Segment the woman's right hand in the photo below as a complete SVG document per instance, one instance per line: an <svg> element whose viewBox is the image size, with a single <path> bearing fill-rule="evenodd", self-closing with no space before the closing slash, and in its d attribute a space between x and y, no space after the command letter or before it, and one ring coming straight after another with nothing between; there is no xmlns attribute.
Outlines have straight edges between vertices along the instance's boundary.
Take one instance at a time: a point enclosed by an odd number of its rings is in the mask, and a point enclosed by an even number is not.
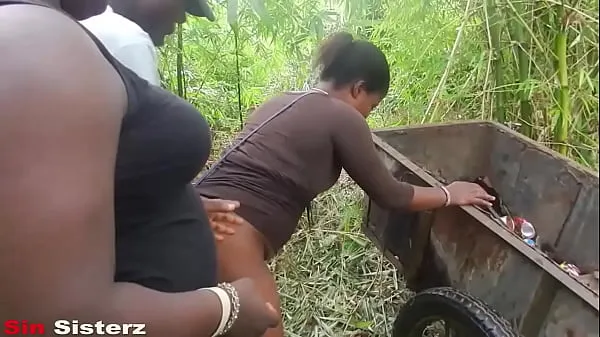
<svg viewBox="0 0 600 337"><path fill-rule="evenodd" d="M450 195L450 205L462 206L469 205L474 205L486 207L490 207L495 199L495 197L490 195L479 185L475 183L457 181L445 186Z"/></svg>
<svg viewBox="0 0 600 337"><path fill-rule="evenodd" d="M252 280L247 278L244 278L231 283L233 287L237 290L240 304L240 310L236 321L231 329L226 335L230 337L259 337L263 335L268 328L273 328L277 326L281 320L280 316L271 304L267 303L260 295Z"/></svg>

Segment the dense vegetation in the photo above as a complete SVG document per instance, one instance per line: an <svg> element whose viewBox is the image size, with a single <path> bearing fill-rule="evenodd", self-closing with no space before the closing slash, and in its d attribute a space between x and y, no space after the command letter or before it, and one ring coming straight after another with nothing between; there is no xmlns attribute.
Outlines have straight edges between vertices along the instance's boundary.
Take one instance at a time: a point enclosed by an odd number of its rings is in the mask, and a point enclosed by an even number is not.
<svg viewBox="0 0 600 337"><path fill-rule="evenodd" d="M195 104L210 121L218 144L225 142L239 129L248 109L280 91L308 87L315 82L310 66L316 46L327 34L342 29L372 41L384 50L392 67L393 84L388 96L369 121L374 126L389 126L463 119L493 119L504 123L593 169L598 170L598 0L225 0L214 0L213 6L220 21L215 23L193 18L184 24L162 49L162 74L165 85ZM357 331L368 330L384 336L396 304L402 300L393 271L358 232L360 221L360 197L355 187L345 181L318 201L317 228L303 227L290 245L274 264L282 289L289 336L350 336Z"/></svg>

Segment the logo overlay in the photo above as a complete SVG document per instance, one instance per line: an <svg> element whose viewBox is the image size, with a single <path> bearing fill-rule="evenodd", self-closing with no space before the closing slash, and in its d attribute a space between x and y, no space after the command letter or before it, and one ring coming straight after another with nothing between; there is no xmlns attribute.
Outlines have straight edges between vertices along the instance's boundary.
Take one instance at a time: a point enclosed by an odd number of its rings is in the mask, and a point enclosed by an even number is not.
<svg viewBox="0 0 600 337"><path fill-rule="evenodd" d="M51 328L39 323L32 323L25 320L8 320L4 322L4 334L9 335L43 335L48 332L52 331L56 335L105 335L109 336L114 335L124 336L131 335L146 335L146 324L132 323L106 323L99 321L92 323L82 323L76 320L56 320Z"/></svg>

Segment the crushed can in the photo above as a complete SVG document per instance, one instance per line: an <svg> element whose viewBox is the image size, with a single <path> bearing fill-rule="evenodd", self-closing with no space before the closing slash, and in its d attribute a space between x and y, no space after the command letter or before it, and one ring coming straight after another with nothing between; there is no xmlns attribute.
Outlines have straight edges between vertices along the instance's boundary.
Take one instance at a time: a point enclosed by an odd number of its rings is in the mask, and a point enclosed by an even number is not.
<svg viewBox="0 0 600 337"><path fill-rule="evenodd" d="M504 216L500 218L500 219L505 226L506 226L509 231L514 232L514 221L510 218L508 216Z"/></svg>
<svg viewBox="0 0 600 337"><path fill-rule="evenodd" d="M562 263L558 266L570 275L570 276L574 277L576 277L580 276L580 272L579 268L575 265L565 262Z"/></svg>
<svg viewBox="0 0 600 337"><path fill-rule="evenodd" d="M523 218L519 217L514 217L513 219L515 232L524 239L529 239L534 240L537 234L535 228L530 222Z"/></svg>

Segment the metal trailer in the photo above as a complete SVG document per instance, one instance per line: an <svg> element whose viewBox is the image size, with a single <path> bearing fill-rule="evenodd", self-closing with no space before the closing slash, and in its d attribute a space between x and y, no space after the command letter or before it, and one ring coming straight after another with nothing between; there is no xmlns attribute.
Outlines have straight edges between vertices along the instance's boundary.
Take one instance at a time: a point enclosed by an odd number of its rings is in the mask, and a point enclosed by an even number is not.
<svg viewBox="0 0 600 337"><path fill-rule="evenodd" d="M533 337L598 337L598 294L571 277L556 264L496 222L482 210L474 207L449 207L427 212L405 213L385 209L366 198L363 230L400 272L409 288L418 293L399 311L394 330L393 337L419 336L428 318L436 318L450 322L449 336L480 337L518 336ZM397 179L421 186L435 186L452 181L487 176L512 213L528 219L536 228L541 241L548 243L574 263L598 269L599 205L598 175L500 124L490 122L470 121L466 122L374 130L373 135L374 143L387 167Z"/></svg>

